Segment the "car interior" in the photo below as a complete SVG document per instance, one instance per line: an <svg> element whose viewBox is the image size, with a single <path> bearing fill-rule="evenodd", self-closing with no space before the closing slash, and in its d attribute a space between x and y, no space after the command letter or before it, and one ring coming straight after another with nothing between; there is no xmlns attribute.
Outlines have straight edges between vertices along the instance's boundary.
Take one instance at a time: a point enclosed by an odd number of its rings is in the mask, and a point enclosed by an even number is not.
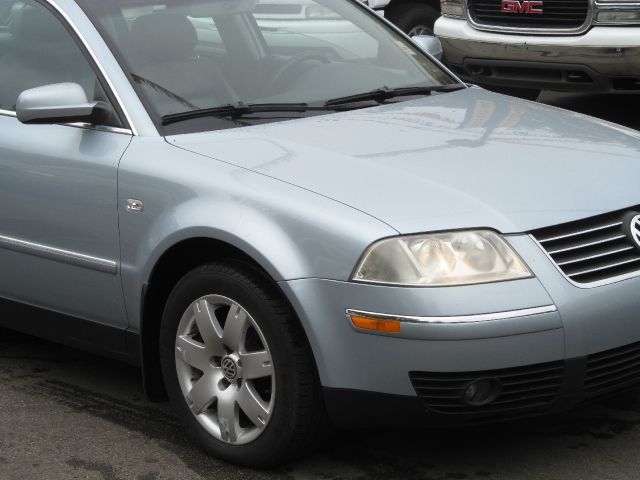
<svg viewBox="0 0 640 480"><path fill-rule="evenodd" d="M74 82L81 85L90 99L95 98L96 78L88 62L82 57L82 53L62 24L53 17L51 13L40 6L31 5L27 2L14 2L10 9L8 24L4 26L0 49L0 108L7 110L14 110L18 96L24 90L49 84L68 82Z"/></svg>
<svg viewBox="0 0 640 480"><path fill-rule="evenodd" d="M125 0L110 2L80 0L81 5L97 19L105 37L122 55L132 76L159 116L241 102L247 103L310 102L358 92L383 85L403 85L424 68L422 64L414 71L407 71L408 62L397 66L397 45L389 41L386 35L383 42L370 32L384 28L368 22L364 29L335 13L354 6L332 2L300 0L300 9L310 3L328 12L325 18L291 18L287 13L275 14L256 0L204 0L195 4L177 1L169 2L158 0ZM423 69L419 78L425 79Z"/></svg>
<svg viewBox="0 0 640 480"><path fill-rule="evenodd" d="M324 17L300 19L258 8L259 0L205 0L196 3L156 0L124 0L109 2L79 0L80 5L92 14L96 25L139 89L142 97L158 117L184 112L240 103L310 103L387 86L403 86L408 83L425 81L425 65L435 73L443 75L439 69L382 33L384 28L368 18L365 25L357 25L340 16L341 10L355 7L330 0L299 0L301 9L312 4L329 13ZM75 82L82 86L90 100L103 100L105 95L89 62L62 23L41 5L31 0L0 0L0 109L15 110L17 96L26 89L63 82ZM403 50L412 60L398 63L397 49ZM434 84L443 83L435 76Z"/></svg>
<svg viewBox="0 0 640 480"><path fill-rule="evenodd" d="M263 37L254 34L260 30L255 17L243 14L200 17L192 16L194 12L156 8L153 12L131 18L125 16L129 12L121 10L120 15L110 15L111 26L118 29L117 40L138 82L162 114L205 108L215 105L231 104L285 92L290 86L291 81L304 71L338 58L335 51L318 41L315 47L295 48L283 55L274 53Z"/></svg>
<svg viewBox="0 0 640 480"><path fill-rule="evenodd" d="M89 62L62 23L43 7L30 0L25 1L2 2L4 9L0 11L0 90L0 110L15 111L18 97L22 92L29 89L57 83L71 82L79 84L85 92L89 101L109 102ZM117 127L122 126L114 111L102 124Z"/></svg>

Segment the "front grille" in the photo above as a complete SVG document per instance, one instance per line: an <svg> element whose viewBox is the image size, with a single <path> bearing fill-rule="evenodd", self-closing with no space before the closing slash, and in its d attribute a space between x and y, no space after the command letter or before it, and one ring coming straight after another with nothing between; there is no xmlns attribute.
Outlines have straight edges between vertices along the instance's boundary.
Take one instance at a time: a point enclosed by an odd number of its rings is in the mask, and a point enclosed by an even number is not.
<svg viewBox="0 0 640 480"><path fill-rule="evenodd" d="M586 284L608 280L640 271L640 250L627 230L635 210L640 211L640 206L632 210L616 212L531 232L532 234L564 274L571 280L580 284Z"/></svg>
<svg viewBox="0 0 640 480"><path fill-rule="evenodd" d="M616 391L621 390L640 382L640 343L633 344L588 356L587 367L584 385L585 397L592 399L596 397L603 396Z"/></svg>
<svg viewBox="0 0 640 480"><path fill-rule="evenodd" d="M564 361L497 370L485 371L440 373L409 371L410 380L417 394L428 410L439 413L464 415L465 414L489 416L495 415L505 418L511 418L523 415L543 412L549 408L558 396L564 373ZM475 406L467 404L463 399L464 390L473 381L486 378L497 379L502 385L502 391L495 400L487 405Z"/></svg>
<svg viewBox="0 0 640 480"><path fill-rule="evenodd" d="M524 1L516 2L497 0L468 0L468 7L470 15L475 22L482 25L502 27L509 27L527 29L545 28L558 29L577 29L585 24L589 11L589 0L543 0L541 8L537 2L533 7L542 9L542 13L527 13L526 8L530 6L530 2ZM514 10L524 9L517 13L503 12L503 3Z"/></svg>

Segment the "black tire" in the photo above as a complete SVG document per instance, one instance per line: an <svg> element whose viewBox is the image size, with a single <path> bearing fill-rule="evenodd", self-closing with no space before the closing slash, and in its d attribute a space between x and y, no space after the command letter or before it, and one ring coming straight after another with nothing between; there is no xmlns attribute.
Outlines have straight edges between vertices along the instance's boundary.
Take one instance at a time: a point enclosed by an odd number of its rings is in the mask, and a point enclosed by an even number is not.
<svg viewBox="0 0 640 480"><path fill-rule="evenodd" d="M190 272L181 279L169 296L162 320L160 334L160 361L165 382L172 405L194 441L207 452L226 461L255 468L271 468L304 454L326 431L327 425L320 387L310 348L294 313L272 280L259 270L247 264L233 261L221 261L205 265ZM191 303L198 299L211 294L222 295L240 303L259 326L271 352L277 394L270 420L258 438L247 444L236 445L219 440L203 427L192 412L181 389L176 371L175 346L177 330L182 316Z"/></svg>
<svg viewBox="0 0 640 480"><path fill-rule="evenodd" d="M440 15L439 11L424 3L412 2L403 2L401 3L393 4L387 10L385 14L387 18L399 28L408 34L417 29L424 26L424 34L429 35L433 35L434 24Z"/></svg>
<svg viewBox="0 0 640 480"><path fill-rule="evenodd" d="M529 88L509 87L483 86L483 88L494 92L525 99L533 101L537 100L542 90L538 89Z"/></svg>

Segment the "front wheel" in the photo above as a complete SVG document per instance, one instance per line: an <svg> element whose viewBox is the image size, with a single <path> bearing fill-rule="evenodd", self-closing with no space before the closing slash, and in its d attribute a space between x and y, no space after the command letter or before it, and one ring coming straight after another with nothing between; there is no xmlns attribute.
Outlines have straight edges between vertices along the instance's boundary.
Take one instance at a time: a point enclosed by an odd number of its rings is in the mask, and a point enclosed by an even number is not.
<svg viewBox="0 0 640 480"><path fill-rule="evenodd" d="M246 264L233 262L220 262L207 265L190 272L178 283L170 295L163 315L160 336L160 352L163 375L172 404L191 435L202 448L221 459L243 465L261 468L274 466L302 453L317 437L323 425L323 410L319 384L309 346L293 313L273 282L260 271Z"/></svg>

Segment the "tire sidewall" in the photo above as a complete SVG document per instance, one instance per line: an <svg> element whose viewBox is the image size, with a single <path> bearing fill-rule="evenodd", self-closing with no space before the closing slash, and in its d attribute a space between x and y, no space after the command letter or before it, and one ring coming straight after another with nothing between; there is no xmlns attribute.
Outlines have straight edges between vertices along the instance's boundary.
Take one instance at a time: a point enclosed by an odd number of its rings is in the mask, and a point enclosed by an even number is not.
<svg viewBox="0 0 640 480"><path fill-rule="evenodd" d="M226 460L245 465L265 465L290 434L293 424L290 419L296 410L296 396L295 387L297 383L295 369L291 368L290 363L293 353L286 329L278 315L263 297L264 291L252 282L243 281L228 268L221 268L214 270L197 270L186 275L173 290L168 299L162 320L160 334L160 362L165 383L171 402L182 421L186 424L189 432L196 442L208 452ZM210 294L222 295L235 301L247 310L259 327L268 345L271 355L275 373L276 395L274 409L269 422L264 431L256 440L244 445L231 445L215 438L202 427L188 406L178 382L175 359L175 340L180 320L190 304L197 299Z"/></svg>

